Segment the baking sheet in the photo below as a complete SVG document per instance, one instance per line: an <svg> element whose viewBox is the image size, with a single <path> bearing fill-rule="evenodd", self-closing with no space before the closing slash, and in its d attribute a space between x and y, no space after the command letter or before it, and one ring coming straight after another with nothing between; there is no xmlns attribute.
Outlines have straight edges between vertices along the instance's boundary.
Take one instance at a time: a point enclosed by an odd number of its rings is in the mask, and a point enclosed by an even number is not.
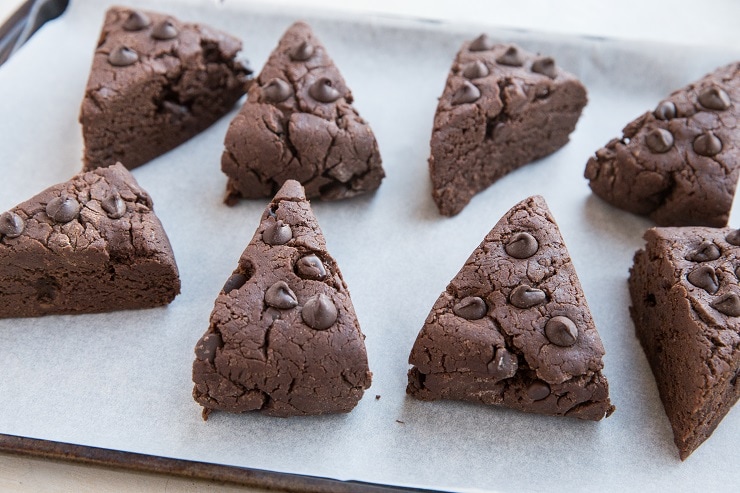
<svg viewBox="0 0 740 493"><path fill-rule="evenodd" d="M373 125L388 176L376 194L339 203L313 202L314 210L348 284L366 339L373 384L355 410L348 415L289 419L215 413L204 423L190 394L193 347L207 327L213 300L253 233L267 200L243 202L231 209L221 204L227 178L218 170L222 143L231 115L177 149L133 172L152 199L171 240L183 281L182 294L167 308L109 314L0 320L0 394L0 433L170 457L323 477L450 490L623 490L627 489L732 490L740 486L740 471L736 466L740 411L732 410L709 440L684 463L679 461L649 367L636 339L628 313L627 271L648 221L611 208L592 196L582 174L588 155L619 133L623 125L675 89L740 56L740 51L548 36L530 32L486 30L492 37L554 56L559 64L578 75L589 89L590 101L567 147L498 181L453 219L440 217L431 199L426 160L434 110L453 56L462 41L480 34L482 27L371 18L350 20L328 13L282 13L255 5L171 0L156 3L157 9L224 29L244 39L245 53L258 71L285 28L299 17L308 20L327 47L354 93L358 110ZM605 367L617 413L600 423L531 415L459 402L424 403L405 397L407 354L433 302L496 221L515 203L531 194L545 195L566 240L606 349ZM0 171L0 210L6 210L49 185L66 180L81 168L82 143L77 115L106 2L76 0L63 17L47 26L0 70Z"/></svg>

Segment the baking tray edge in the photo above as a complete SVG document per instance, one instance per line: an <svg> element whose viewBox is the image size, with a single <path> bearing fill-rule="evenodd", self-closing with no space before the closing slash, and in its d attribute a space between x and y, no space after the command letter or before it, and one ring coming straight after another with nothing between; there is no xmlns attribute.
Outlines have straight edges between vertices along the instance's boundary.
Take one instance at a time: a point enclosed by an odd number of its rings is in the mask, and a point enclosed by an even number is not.
<svg viewBox="0 0 740 493"><path fill-rule="evenodd" d="M338 480L231 466L150 455L37 439L5 434L0 434L0 452L24 456L139 472L170 475L194 479L215 481L278 491L324 493L350 493L429 492L434 490L396 487L385 485Z"/></svg>

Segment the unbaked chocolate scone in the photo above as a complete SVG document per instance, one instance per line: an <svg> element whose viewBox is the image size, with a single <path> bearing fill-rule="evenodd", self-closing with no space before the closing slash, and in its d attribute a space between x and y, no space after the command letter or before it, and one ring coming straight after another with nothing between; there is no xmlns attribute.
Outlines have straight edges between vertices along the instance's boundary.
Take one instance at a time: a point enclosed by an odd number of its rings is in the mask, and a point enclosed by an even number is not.
<svg viewBox="0 0 740 493"><path fill-rule="evenodd" d="M167 305L181 291L178 271L168 237L154 212L151 198L120 163L112 166L78 174L69 181L53 186L0 215L0 318L100 312Z"/></svg>
<svg viewBox="0 0 740 493"><path fill-rule="evenodd" d="M410 353L407 393L422 400L455 399L503 406L527 412L599 420L615 411L609 400L607 378L602 374L604 350L574 268L558 228L543 198L535 195L517 204L497 223L435 303Z"/></svg>
<svg viewBox="0 0 740 493"><path fill-rule="evenodd" d="M256 233L239 260L238 267L228 279L216 300L208 330L196 345L193 369L194 399L203 406L204 420L213 409L234 412L256 411L275 416L311 415L348 412L353 409L371 383L364 340L347 287L336 262L327 251L324 237L306 199L304 189L297 181L287 180L264 212Z"/></svg>
<svg viewBox="0 0 740 493"><path fill-rule="evenodd" d="M238 39L202 24L183 23L169 15L120 7L113 7L108 10L94 56L80 115L85 146L84 169L88 170L121 162L129 169L139 166L179 145L208 127L231 109L247 89L251 72L236 56L242 46Z"/></svg>
<svg viewBox="0 0 740 493"><path fill-rule="evenodd" d="M737 282L740 271L740 231L728 228L682 227L678 228L652 228L645 233L646 247L636 253L630 275L629 284L632 301L631 312L637 335L650 363L666 413L673 429L674 440L683 461L709 437L740 396L740 287Z"/></svg>
<svg viewBox="0 0 740 493"><path fill-rule="evenodd" d="M353 98L350 90L322 44L307 24L298 21L287 30L249 91L247 101L231 123L225 139L225 148L222 158L222 170L228 177L226 202L231 205L239 198L271 197L287 179L295 179L304 185L307 197L328 200L343 199L378 189L384 175L377 143L370 127L352 106Z"/></svg>
<svg viewBox="0 0 740 493"><path fill-rule="evenodd" d="M464 43L453 63L435 114L429 163L433 197L441 214L451 216L458 214L474 196L511 171L557 150L566 144L587 102L586 89L577 78L556 65L552 58L531 53L511 44L495 44L484 34L472 41Z"/></svg>
<svg viewBox="0 0 740 493"><path fill-rule="evenodd" d="M664 226L726 226L732 204L740 168L740 61L720 68L697 81L674 92L651 112L647 112L626 126L621 139L613 139L588 160L585 175L594 193L612 205L633 213L648 216L658 224Z"/></svg>

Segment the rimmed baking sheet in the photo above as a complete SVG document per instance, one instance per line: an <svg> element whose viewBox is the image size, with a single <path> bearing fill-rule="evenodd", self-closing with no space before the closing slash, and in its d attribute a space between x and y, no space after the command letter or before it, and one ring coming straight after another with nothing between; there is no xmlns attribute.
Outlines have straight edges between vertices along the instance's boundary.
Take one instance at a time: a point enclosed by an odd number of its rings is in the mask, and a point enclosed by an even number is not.
<svg viewBox="0 0 740 493"><path fill-rule="evenodd" d="M441 218L432 202L426 162L433 115L452 59L462 41L480 34L482 27L375 18L349 19L327 13L283 13L253 6L170 0L157 3L156 9L221 28L244 39L244 52L258 71L285 28L299 18L309 21L330 52L355 95L357 109L374 127L388 177L375 195L338 203L313 203L314 210L348 284L365 334L374 385L349 415L291 419L215 413L204 423L190 394L193 347L206 328L214 298L251 237L266 201L247 201L231 209L222 204L226 179L218 168L223 139L231 115L181 147L133 172L153 198L156 210L171 239L183 280L183 292L168 308L109 314L0 320L0 393L0 433L149 455L335 479L448 490L622 490L626 489L721 490L740 484L740 471L736 466L740 413L732 410L711 438L684 463L679 461L646 359L633 335L626 282L632 256L650 222L613 209L592 196L582 174L587 158L639 113L651 108L664 96L718 66L740 58L740 51L550 36L537 33L486 29L492 37L554 56L560 65L577 74L588 87L590 101L569 144L554 155L512 173L475 198L458 217ZM405 397L407 354L434 300L500 216L518 201L532 194L544 194L562 230L607 351L605 371L618 412L599 423L539 416L457 402L424 403ZM0 70L1 210L6 210L49 185L66 180L80 169L82 145L77 115L106 2L77 0L62 17L44 28Z"/></svg>

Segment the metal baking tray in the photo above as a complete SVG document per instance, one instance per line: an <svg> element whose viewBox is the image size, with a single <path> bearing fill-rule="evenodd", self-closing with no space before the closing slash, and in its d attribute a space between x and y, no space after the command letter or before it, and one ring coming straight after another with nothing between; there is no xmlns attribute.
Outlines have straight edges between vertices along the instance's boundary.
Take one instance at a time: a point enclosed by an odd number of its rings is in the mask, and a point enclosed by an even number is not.
<svg viewBox="0 0 740 493"><path fill-rule="evenodd" d="M378 140L388 178L375 194L337 203L313 202L313 209L349 286L367 343L374 383L356 409L347 415L289 419L215 413L204 423L190 394L193 347L207 326L214 298L252 235L267 201L245 201L230 209L222 203L226 179L218 168L223 139L232 113L189 142L133 172L138 182L153 196L156 211L170 236L183 279L183 292L169 307L141 311L0 321L0 393L0 450L296 491L372 491L399 488L469 491L673 489L729 489L740 484L740 472L735 466L740 413L732 410L708 441L685 462L680 463L647 361L633 334L626 281L633 254L651 222L612 208L592 196L582 175L588 157L633 119L673 90L740 56L739 48L718 49L567 36L420 20L372 17L353 18L330 12L285 13L265 6L170 0L157 3L156 9L193 21L202 21L241 37L253 67L259 70L285 28L299 18L311 23L352 88L359 113L370 122ZM617 413L598 423L534 415L460 402L420 402L405 396L408 352L435 299L497 220L515 203L534 193L545 196L558 222L577 269L607 353L604 363ZM481 33L553 56L560 65L582 78L591 99L567 147L507 176L479 195L455 218L440 217L431 199L427 165L432 118L451 62L462 41ZM98 31L108 1L76 0L64 15L42 28L0 68L2 162L5 178L0 181L0 210L8 209L50 185L68 179L81 168L82 143L77 116ZM147 8L149 1L126 2Z"/></svg>

